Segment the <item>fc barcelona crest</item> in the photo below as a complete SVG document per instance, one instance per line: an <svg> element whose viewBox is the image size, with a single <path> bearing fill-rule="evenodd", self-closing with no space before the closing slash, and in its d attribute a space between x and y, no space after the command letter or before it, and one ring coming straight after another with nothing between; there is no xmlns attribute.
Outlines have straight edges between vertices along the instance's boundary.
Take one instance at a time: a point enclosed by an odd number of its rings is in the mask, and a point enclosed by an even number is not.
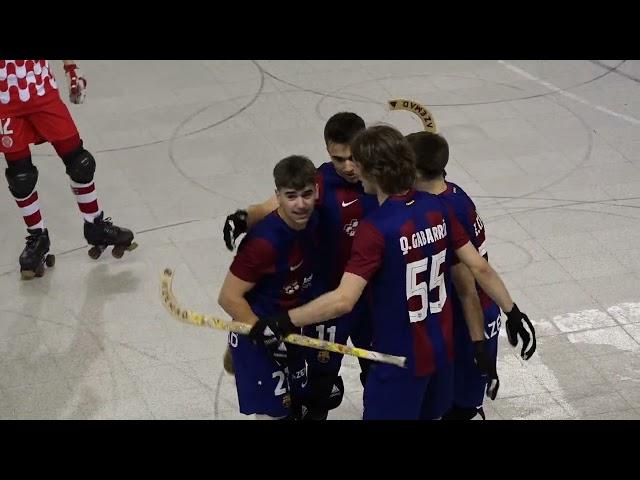
<svg viewBox="0 0 640 480"><path fill-rule="evenodd" d="M320 363L328 363L330 359L330 352L328 351L323 350L318 352L317 358Z"/></svg>

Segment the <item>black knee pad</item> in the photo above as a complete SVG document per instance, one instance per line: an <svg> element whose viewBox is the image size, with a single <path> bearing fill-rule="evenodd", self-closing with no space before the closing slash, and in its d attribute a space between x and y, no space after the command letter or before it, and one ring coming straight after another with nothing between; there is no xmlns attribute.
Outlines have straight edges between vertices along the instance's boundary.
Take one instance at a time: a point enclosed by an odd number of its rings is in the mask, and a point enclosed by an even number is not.
<svg viewBox="0 0 640 480"><path fill-rule="evenodd" d="M340 375L328 373L321 373L310 371L307 389L305 396L304 405L311 410L331 410L336 408L340 405L344 395L344 384Z"/></svg>
<svg viewBox="0 0 640 480"><path fill-rule="evenodd" d="M5 175L8 182L9 190L15 198L22 199L28 197L34 190L36 186L38 177L38 171L36 167L32 162L30 157L21 160L11 161L5 171Z"/></svg>
<svg viewBox="0 0 640 480"><path fill-rule="evenodd" d="M66 167L66 173L74 182L81 183L88 183L93 180L96 167L95 160L91 153L83 148L79 148L73 152L63 157L62 159Z"/></svg>

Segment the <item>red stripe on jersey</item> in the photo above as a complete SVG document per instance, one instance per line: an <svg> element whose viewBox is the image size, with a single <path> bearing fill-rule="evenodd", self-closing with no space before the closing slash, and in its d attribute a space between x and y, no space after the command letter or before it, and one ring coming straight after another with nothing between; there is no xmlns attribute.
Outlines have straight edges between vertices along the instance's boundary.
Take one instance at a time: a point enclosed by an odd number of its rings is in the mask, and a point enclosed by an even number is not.
<svg viewBox="0 0 640 480"><path fill-rule="evenodd" d="M435 211L427 211L425 216L427 224L431 226L432 234L435 240L432 244L436 252L439 252L450 246L451 237L450 239L451 232L447 229L446 236L441 235L444 233L443 220L444 218L441 212Z"/></svg>
<svg viewBox="0 0 640 480"><path fill-rule="evenodd" d="M230 271L237 277L247 282L255 283L265 274L275 271L275 263L276 253L272 244L264 238L253 238L246 241L242 242L236 255L230 267Z"/></svg>
<svg viewBox="0 0 640 480"><path fill-rule="evenodd" d="M412 238L415 233L417 229L413 220L407 220L400 228L400 234L407 238L410 248L407 253L404 257L406 263L409 263L417 261L427 257L427 256L421 247L413 247L412 242Z"/></svg>
<svg viewBox="0 0 640 480"><path fill-rule="evenodd" d="M482 309L485 310L492 306L494 302L478 284L476 284L477 286L477 290Z"/></svg>
<svg viewBox="0 0 640 480"><path fill-rule="evenodd" d="M470 241L470 239L466 231L457 218L452 208L449 208L449 218L451 230L450 234L454 249L460 248Z"/></svg>
<svg viewBox="0 0 640 480"><path fill-rule="evenodd" d="M432 344L428 335L425 321L411 323L411 329L415 359L415 372L417 376L424 376L433 373L435 370L434 356Z"/></svg>
<svg viewBox="0 0 640 480"><path fill-rule="evenodd" d="M454 342L453 323L453 305L448 297L440 313L440 326L447 350L447 355L450 362L454 357Z"/></svg>
<svg viewBox="0 0 640 480"><path fill-rule="evenodd" d="M324 201L325 189L324 180L324 176L318 169L315 176L316 180L317 192L316 206L322 205Z"/></svg>
<svg viewBox="0 0 640 480"><path fill-rule="evenodd" d="M385 240L379 230L368 221L363 221L359 226L355 235L351 254L350 258L345 268L345 272L353 273L368 281L370 281L373 276L381 266L385 247Z"/></svg>

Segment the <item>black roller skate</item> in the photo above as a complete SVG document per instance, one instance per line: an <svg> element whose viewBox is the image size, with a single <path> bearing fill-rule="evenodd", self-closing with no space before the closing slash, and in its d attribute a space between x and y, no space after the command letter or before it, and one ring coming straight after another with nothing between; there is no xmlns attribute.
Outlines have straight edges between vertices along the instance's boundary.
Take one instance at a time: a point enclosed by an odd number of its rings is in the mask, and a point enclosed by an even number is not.
<svg viewBox="0 0 640 480"><path fill-rule="evenodd" d="M47 229L28 229L29 236L26 239L26 245L19 258L22 279L26 280L31 279L35 276L42 277L45 270L45 263L47 267L53 267L55 263L55 256L48 253L50 248L50 242Z"/></svg>
<svg viewBox="0 0 640 480"><path fill-rule="evenodd" d="M84 228L84 236L88 243L92 246L88 252L89 256L94 259L98 259L104 250L109 246L113 246L112 253L113 257L117 258L121 258L125 251L131 251L137 247L137 243L133 242L134 235L131 230L117 226L113 224L110 217L105 219L103 211L99 216L95 218L93 223L85 221Z"/></svg>

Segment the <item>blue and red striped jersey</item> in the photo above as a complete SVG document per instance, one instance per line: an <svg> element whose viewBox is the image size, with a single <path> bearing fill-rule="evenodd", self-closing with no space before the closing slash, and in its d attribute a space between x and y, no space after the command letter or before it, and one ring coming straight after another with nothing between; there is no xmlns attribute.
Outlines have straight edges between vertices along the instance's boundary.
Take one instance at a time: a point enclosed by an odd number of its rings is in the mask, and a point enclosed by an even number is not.
<svg viewBox="0 0 640 480"><path fill-rule="evenodd" d="M376 196L365 194L361 183L350 183L339 175L330 161L318 167L316 178L318 189L318 200L316 206L320 221L321 249L320 254L323 259L320 272L324 278L328 289L332 290L338 286L351 252L352 244L356 229L363 218L370 212L378 207Z"/></svg>
<svg viewBox="0 0 640 480"><path fill-rule="evenodd" d="M486 238L484 224L476 209L475 204L462 188L451 182L447 182L447 189L439 195L454 211L454 213L469 237L471 242L478 251L480 255L488 259L488 255L486 245ZM495 302L476 284L480 301L484 311L494 308Z"/></svg>
<svg viewBox="0 0 640 480"><path fill-rule="evenodd" d="M358 275L369 282L373 328L373 350L407 357L408 365L417 376L429 375L453 360L453 318L452 303L447 295L450 290L449 269L454 256L454 250L466 244L470 239L451 211L438 196L412 190L405 195L391 196L381 206L362 221L356 233L351 257L344 271Z"/></svg>
<svg viewBox="0 0 640 480"><path fill-rule="evenodd" d="M246 294L246 298L254 313L258 316L270 315L279 311L291 309L310 301L320 293L318 282L314 275L318 268L318 245L319 239L317 235L318 215L315 211L304 230L295 230L288 226L275 210L260 221L250 230L240 244L236 255L229 270L240 279L255 284L254 288Z"/></svg>

